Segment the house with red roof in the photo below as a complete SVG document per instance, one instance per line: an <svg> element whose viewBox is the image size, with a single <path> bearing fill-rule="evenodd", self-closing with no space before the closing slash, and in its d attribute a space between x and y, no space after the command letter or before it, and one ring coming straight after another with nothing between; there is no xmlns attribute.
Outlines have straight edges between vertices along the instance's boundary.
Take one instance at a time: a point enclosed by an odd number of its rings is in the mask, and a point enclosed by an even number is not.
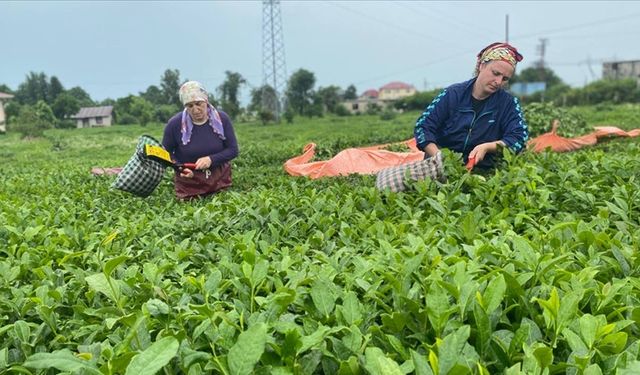
<svg viewBox="0 0 640 375"><path fill-rule="evenodd" d="M352 113L364 113L381 110L391 106L396 100L409 96L414 95L417 91L414 86L398 81L394 81L382 86L379 90L373 89L366 90L356 99L343 102L343 105Z"/></svg>
<svg viewBox="0 0 640 375"><path fill-rule="evenodd" d="M395 100L409 96L414 95L417 91L414 86L399 81L395 81L387 84L381 87L379 91L378 99L382 101L391 101Z"/></svg>

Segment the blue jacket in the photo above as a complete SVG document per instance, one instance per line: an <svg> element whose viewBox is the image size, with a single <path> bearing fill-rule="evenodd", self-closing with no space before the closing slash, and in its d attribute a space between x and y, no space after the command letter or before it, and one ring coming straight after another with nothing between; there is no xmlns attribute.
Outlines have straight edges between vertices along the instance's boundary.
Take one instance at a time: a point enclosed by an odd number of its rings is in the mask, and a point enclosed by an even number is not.
<svg viewBox="0 0 640 375"><path fill-rule="evenodd" d="M483 143L502 140L508 148L517 153L525 148L528 137L528 129L518 99L502 89L495 92L487 99L481 113L475 113L472 108L472 89L476 78L464 82L455 84L443 90L426 108L417 121L414 130L414 134L418 148L422 150L428 143L434 143L440 148L445 148L462 153L465 164L471 150L476 146ZM487 154L480 166L493 166L493 155Z"/></svg>

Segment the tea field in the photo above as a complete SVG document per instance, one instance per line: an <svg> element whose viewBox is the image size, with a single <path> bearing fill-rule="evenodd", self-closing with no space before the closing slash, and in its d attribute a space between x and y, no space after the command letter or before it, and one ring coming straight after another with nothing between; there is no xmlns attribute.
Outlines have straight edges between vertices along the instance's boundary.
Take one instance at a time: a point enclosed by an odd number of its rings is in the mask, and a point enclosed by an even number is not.
<svg viewBox="0 0 640 375"><path fill-rule="evenodd" d="M379 192L374 188L375 176L353 176L315 180L287 176L281 167L285 160L301 153L305 143L316 142L322 160L345 148L411 139L416 112L385 121L375 116L330 117L277 125L236 124L241 155L233 163L234 188L209 199L181 204L174 197L170 170L154 194L144 200L109 188L114 178L90 175L91 166L112 167L125 165L142 133L161 138L162 125L46 131L44 138L24 140L10 133L0 137L0 374L417 374L640 374L640 139L612 139L591 148L567 154L505 154L500 168L488 174L467 173L456 154L445 152L448 183L418 182L406 193ZM640 127L636 107L597 121L627 129Z"/></svg>

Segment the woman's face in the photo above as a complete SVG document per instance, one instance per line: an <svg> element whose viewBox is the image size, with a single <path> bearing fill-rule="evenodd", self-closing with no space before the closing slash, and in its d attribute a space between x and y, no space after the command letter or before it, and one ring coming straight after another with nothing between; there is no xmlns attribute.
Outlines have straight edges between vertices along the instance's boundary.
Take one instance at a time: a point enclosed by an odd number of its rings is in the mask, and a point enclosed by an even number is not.
<svg viewBox="0 0 640 375"><path fill-rule="evenodd" d="M491 61L480 65L476 84L485 98L497 91L507 84L507 83L514 73L514 69L512 65L505 61L495 60L497 61ZM479 99L485 99L483 98L476 98Z"/></svg>
<svg viewBox="0 0 640 375"><path fill-rule="evenodd" d="M185 107L193 122L200 123L204 122L208 119L207 108L207 101L196 101L185 104Z"/></svg>

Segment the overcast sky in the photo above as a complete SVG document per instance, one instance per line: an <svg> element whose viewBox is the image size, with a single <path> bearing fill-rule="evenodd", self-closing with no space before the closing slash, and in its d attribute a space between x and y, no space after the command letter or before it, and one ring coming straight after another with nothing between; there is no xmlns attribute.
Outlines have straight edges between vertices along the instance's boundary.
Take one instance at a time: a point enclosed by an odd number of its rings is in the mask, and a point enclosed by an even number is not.
<svg viewBox="0 0 640 375"><path fill-rule="evenodd" d="M602 76L602 61L640 60L640 1L445 1L284 1L280 2L285 50L287 76L303 67L316 75L316 87L354 84L360 93L369 88L377 88L391 81L402 81L413 85L419 90L438 88L470 78L478 50L492 42L508 39L525 56L518 69L528 68L540 59L541 39L546 39L544 61L566 83L578 87ZM137 94L151 85L158 85L165 69L178 69L182 79L200 80L212 93L224 79L226 70L240 73L250 84L243 89L245 102L251 88L262 84L262 1L103 1L0 1L0 82L15 90L30 71L57 76L66 88L81 86L97 101Z"/></svg>

